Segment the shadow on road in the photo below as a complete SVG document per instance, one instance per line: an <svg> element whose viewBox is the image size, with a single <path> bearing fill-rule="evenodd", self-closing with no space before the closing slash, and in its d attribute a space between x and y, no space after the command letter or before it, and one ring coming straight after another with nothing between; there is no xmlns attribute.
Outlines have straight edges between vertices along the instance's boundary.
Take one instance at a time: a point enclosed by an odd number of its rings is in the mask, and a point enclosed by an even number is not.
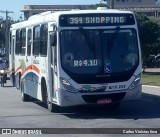
<svg viewBox="0 0 160 137"><path fill-rule="evenodd" d="M9 88L14 86L7 86L9 85L6 86L5 84L3 88Z"/></svg>
<svg viewBox="0 0 160 137"><path fill-rule="evenodd" d="M160 118L160 96L152 95L144 93L142 93L142 97L141 100L137 101L127 102L122 103L119 109L115 109L115 110L105 106L82 106L70 107L66 107L56 108L55 112L51 113L50 114L54 116L54 114L58 114L63 115L70 118L77 119L99 119L104 118L127 119L136 119L134 120L141 119ZM34 99L30 101L35 103L34 104L46 109L46 111L48 111L46 106L47 105L43 103ZM13 88L11 91L12 95L16 95L14 94L14 91L19 91ZM4 86L8 87L12 87L10 83L8 83ZM0 91L2 91L2 89L0 86ZM17 94L19 97L20 99L20 94ZM3 91L5 91L5 87L3 88L4 90Z"/></svg>
<svg viewBox="0 0 160 137"><path fill-rule="evenodd" d="M67 107L61 107L55 110L55 112L53 112L53 116L55 113L59 113L66 116L70 118L77 119L98 119L105 118L124 119L132 119L136 120L139 119L160 118L160 96L152 95L144 93L143 92L141 100L137 101L127 102L122 103L119 109L113 109L107 106L85 106ZM47 109L45 104L41 102L37 101L35 101L35 103Z"/></svg>

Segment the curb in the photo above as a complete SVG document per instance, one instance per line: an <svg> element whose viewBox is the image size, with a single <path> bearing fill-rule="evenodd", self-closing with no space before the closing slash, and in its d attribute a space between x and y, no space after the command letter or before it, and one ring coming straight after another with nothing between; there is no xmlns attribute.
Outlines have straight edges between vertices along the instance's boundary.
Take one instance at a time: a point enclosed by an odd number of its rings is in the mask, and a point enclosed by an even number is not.
<svg viewBox="0 0 160 137"><path fill-rule="evenodd" d="M159 88L160 90L160 86L156 86L148 85L142 85L142 87L146 87L155 88Z"/></svg>
<svg viewBox="0 0 160 137"><path fill-rule="evenodd" d="M156 86L146 85L142 85L142 93L146 93L152 95L160 96L160 86Z"/></svg>

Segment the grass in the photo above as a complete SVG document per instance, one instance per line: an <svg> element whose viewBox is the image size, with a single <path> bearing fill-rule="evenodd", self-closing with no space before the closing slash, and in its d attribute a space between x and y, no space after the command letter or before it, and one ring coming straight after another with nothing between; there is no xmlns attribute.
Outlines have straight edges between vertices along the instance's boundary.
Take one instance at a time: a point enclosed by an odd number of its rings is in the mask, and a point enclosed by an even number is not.
<svg viewBox="0 0 160 137"><path fill-rule="evenodd" d="M143 85L147 85L160 86L160 72L144 72L142 76L142 83Z"/></svg>

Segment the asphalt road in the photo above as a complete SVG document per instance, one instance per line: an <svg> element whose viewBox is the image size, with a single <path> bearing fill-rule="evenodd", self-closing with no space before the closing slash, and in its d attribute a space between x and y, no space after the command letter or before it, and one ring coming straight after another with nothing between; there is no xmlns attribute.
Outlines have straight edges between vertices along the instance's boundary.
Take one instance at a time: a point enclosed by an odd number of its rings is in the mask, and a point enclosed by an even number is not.
<svg viewBox="0 0 160 137"><path fill-rule="evenodd" d="M34 102L22 102L21 99L20 92L15 88L10 86L10 81L4 88L0 87L0 128L160 128L160 95L159 97L160 87L155 87L143 86L143 92L141 100L137 101L128 102L122 103L120 108L116 110L112 110L107 107L92 107L86 106L76 107L58 108L57 112L51 113L47 110L44 104L38 101L34 100ZM69 135L71 136L78 136L76 137L84 136L92 136L90 135ZM105 136L109 136L108 135L91 135L94 136ZM119 136L129 136L124 134ZM66 137L67 135L60 135ZM109 135L114 137L116 135ZM150 137L155 135L151 134ZM48 136L47 134L42 136ZM143 134L138 136L144 136ZM49 135L52 136L54 135Z"/></svg>

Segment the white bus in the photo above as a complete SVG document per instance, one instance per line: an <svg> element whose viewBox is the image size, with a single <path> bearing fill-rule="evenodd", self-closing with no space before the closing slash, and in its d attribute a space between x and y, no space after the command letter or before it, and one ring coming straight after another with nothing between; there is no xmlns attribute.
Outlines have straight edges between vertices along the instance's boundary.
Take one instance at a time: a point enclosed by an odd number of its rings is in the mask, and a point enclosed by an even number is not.
<svg viewBox="0 0 160 137"><path fill-rule="evenodd" d="M22 98L23 101L28 101L30 97L46 102L50 111L54 110L54 106L72 106L90 104L110 104L117 107L121 101L140 99L141 93L141 75L142 67L140 43L139 38L136 20L134 14L129 11L122 11L110 9L105 10L99 9L95 10L74 10L51 13L53 12L47 12L32 16L28 20L11 25L10 32L10 58L11 80L15 86L21 90Z"/></svg>

